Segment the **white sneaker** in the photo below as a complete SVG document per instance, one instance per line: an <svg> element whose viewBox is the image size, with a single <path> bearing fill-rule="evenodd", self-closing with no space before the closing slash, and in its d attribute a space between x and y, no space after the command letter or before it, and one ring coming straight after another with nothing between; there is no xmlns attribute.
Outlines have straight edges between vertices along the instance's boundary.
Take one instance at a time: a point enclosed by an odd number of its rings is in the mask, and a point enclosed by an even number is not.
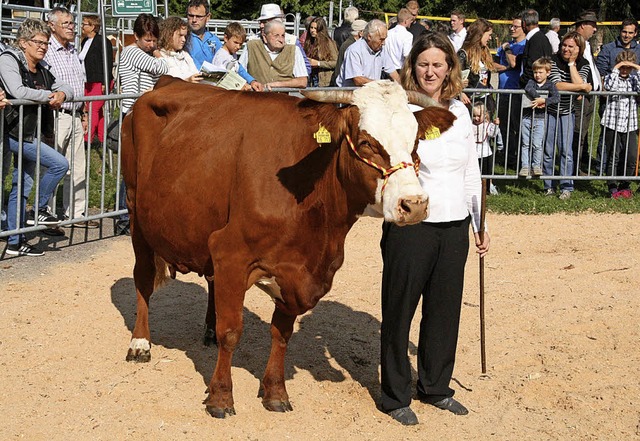
<svg viewBox="0 0 640 441"><path fill-rule="evenodd" d="M499 194L499 193L496 186L494 184L490 184L490 188L489 193L494 196Z"/></svg>
<svg viewBox="0 0 640 441"><path fill-rule="evenodd" d="M559 194L559 199L564 200L566 200L570 198L571 196L571 191L567 190L562 190L560 196Z"/></svg>

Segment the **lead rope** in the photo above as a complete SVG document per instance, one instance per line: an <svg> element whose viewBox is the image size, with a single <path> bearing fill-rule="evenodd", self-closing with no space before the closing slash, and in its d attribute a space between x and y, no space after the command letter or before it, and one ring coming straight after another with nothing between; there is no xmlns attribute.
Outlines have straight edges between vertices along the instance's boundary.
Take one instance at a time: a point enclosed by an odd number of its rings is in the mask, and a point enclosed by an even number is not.
<svg viewBox="0 0 640 441"><path fill-rule="evenodd" d="M383 194L386 186L388 182L390 175L399 170L406 168L413 167L417 176L420 162L419 157L416 163L403 162L397 164L388 169L381 166L368 159L361 156L357 151L349 135L350 134L346 134L346 138L351 149L357 157L365 163L381 172L384 179L383 184L381 190L381 195Z"/></svg>

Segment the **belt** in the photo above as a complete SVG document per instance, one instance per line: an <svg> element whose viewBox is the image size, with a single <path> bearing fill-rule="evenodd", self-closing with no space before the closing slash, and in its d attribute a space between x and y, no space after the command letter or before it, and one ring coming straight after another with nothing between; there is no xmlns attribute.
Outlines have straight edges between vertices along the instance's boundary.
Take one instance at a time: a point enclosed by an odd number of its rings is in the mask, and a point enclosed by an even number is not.
<svg viewBox="0 0 640 441"><path fill-rule="evenodd" d="M62 108L60 108L59 111L66 114L71 115L75 114L74 113L74 111ZM75 111L75 113L77 116L81 116L81 111Z"/></svg>

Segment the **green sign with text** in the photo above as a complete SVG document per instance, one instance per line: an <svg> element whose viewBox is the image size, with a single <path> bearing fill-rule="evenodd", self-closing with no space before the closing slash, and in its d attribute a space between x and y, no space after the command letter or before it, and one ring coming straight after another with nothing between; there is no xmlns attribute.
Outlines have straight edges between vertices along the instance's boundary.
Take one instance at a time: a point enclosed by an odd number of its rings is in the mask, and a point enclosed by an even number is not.
<svg viewBox="0 0 640 441"><path fill-rule="evenodd" d="M112 0L112 16L136 16L142 13L146 13L156 15L157 13L157 5L156 0Z"/></svg>

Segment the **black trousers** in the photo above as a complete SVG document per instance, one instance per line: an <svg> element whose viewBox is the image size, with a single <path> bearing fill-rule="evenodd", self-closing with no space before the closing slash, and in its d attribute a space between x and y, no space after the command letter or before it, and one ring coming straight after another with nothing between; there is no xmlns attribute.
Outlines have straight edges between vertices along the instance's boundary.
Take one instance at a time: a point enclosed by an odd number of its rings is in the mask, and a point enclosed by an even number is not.
<svg viewBox="0 0 640 441"><path fill-rule="evenodd" d="M408 356L409 333L412 320L421 297L423 301L418 346L418 373L417 392L428 402L436 402L455 394L449 385L453 373L457 343L464 278L464 270L469 248L469 229L470 217L464 220L444 223L421 223L416 225L400 227L391 223L384 223L381 244L383 261L382 292L381 367L382 410L387 411L409 406L412 397L411 366Z"/></svg>

